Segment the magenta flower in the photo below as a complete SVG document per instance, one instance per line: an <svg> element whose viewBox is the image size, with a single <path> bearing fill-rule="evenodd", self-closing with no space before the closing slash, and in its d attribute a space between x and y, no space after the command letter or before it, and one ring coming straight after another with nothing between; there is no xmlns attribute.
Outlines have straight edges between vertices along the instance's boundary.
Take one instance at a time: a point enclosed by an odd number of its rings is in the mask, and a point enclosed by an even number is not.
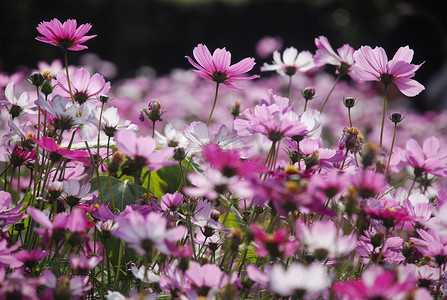
<svg viewBox="0 0 447 300"><path fill-rule="evenodd" d="M193 51L194 58L196 59L197 63L188 56L185 56L188 60L197 70L192 71L200 77L205 79L209 79L219 84L222 83L228 87L234 89L241 89L233 83L234 81L249 80L254 79L259 77L259 75L254 75L246 77L236 77L236 76L247 72L251 70L255 64L254 59L252 58L246 58L233 65L230 65L231 61L231 53L224 48L215 50L212 55L206 46L200 43Z"/></svg>
<svg viewBox="0 0 447 300"><path fill-rule="evenodd" d="M64 148L60 148L60 147L52 138L42 137L42 141L36 140L38 139L32 138L32 139L37 145L48 152L48 156L51 161L55 162L59 161L63 158L65 158L76 161L81 162L86 165L90 165L90 159L89 155L87 151L79 150L72 150Z"/></svg>
<svg viewBox="0 0 447 300"><path fill-rule="evenodd" d="M354 281L338 282L333 285L333 290L342 300L381 299L406 299L407 296L416 289L415 278L412 276L408 276L405 281L401 278L397 278L396 274L381 267L377 266L372 266L363 272L361 281Z"/></svg>
<svg viewBox="0 0 447 300"><path fill-rule="evenodd" d="M255 250L258 255L262 257L268 257L285 259L290 257L294 254L297 249L296 242L289 237L285 228L279 230L271 234L268 234L259 228L255 225L251 225L250 227L254 235L254 242L256 245Z"/></svg>
<svg viewBox="0 0 447 300"><path fill-rule="evenodd" d="M74 100L80 104L82 104L88 100L92 99L96 96L105 95L109 91L111 87L110 82L106 82L103 76L97 73L90 77L90 74L88 70L84 68L82 68L74 71L70 76L70 82L73 96ZM70 96L69 84L65 73L60 73L57 77L57 81L58 85L56 88L57 93L68 98L72 96Z"/></svg>
<svg viewBox="0 0 447 300"><path fill-rule="evenodd" d="M354 64L354 60L353 53L354 55L354 50L350 45L346 44L341 47L337 49L337 53L334 51L327 38L323 36L319 36L318 38L315 38L315 44L318 49L314 57L315 63L320 66L327 64L334 65L337 69L337 73L345 74L351 71L351 68Z"/></svg>
<svg viewBox="0 0 447 300"><path fill-rule="evenodd" d="M388 61L388 59L384 49L380 47L372 49L368 46L362 46L360 49L354 52L355 65L354 65L352 70L359 81L380 81L386 86L394 82L401 92L408 97L413 97L417 95L423 90L425 89L423 85L412 79L411 79L422 64L418 65L410 64L413 57L413 51L407 46L399 48L392 60Z"/></svg>
<svg viewBox="0 0 447 300"><path fill-rule="evenodd" d="M30 150L26 148L22 148L18 145L16 144L12 150L8 148L8 153L9 161L13 166L18 167L22 166L24 164L36 159L36 151L34 150Z"/></svg>
<svg viewBox="0 0 447 300"><path fill-rule="evenodd" d="M83 50L89 48L86 46L81 44L97 36L96 35L86 36L87 33L92 27L89 23L81 25L77 28L77 21L68 19L63 24L56 18L49 22L42 22L38 25L37 29L44 37L36 37L36 40L57 46L61 48L66 49L73 51L78 51Z"/></svg>

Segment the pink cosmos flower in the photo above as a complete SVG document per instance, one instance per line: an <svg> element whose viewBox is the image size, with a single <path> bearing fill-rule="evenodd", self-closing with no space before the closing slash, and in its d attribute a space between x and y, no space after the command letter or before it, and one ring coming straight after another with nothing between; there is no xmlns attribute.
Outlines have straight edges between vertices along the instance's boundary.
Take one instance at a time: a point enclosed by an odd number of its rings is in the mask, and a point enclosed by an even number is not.
<svg viewBox="0 0 447 300"><path fill-rule="evenodd" d="M82 275L87 275L88 271L93 270L99 263L102 259L98 256L87 257L84 253L80 252L79 255L73 254L75 253L70 254L69 259L72 269Z"/></svg>
<svg viewBox="0 0 447 300"><path fill-rule="evenodd" d="M0 225L4 225L2 223L13 224L17 222L21 219L26 217L27 215L24 213L20 213L20 211L23 207L23 203L13 208L11 207L13 206L12 199L10 193L4 191L0 191L0 221Z"/></svg>
<svg viewBox="0 0 447 300"><path fill-rule="evenodd" d="M240 136L234 132L229 132L228 128L224 125L221 125L218 132L213 135L206 124L202 122L193 122L189 125L186 125L183 130L183 135L189 142L187 149L191 154L195 153L200 152L205 145L212 143L219 145L223 149L231 149L240 148L244 146Z"/></svg>
<svg viewBox="0 0 447 300"><path fill-rule="evenodd" d="M280 54L277 50L273 54L273 64L264 63L263 67L261 67L261 71L275 71L279 74L283 76L287 75L291 76L298 72L305 72L315 67L315 64L312 55L309 51L305 51L299 52L295 47L289 47L283 52L282 59Z"/></svg>
<svg viewBox="0 0 447 300"><path fill-rule="evenodd" d="M70 82L72 90L74 100L80 104L85 102L90 99L92 99L96 96L105 95L110 90L111 86L110 82L106 82L103 76L97 73L90 77L90 74L88 70L84 68L76 69L70 76ZM66 74L61 72L57 77L57 81L58 85L55 89L55 93L59 94L66 97L71 97L70 95L69 86Z"/></svg>
<svg viewBox="0 0 447 300"><path fill-rule="evenodd" d="M268 57L270 55L275 51L279 50L282 46L283 42L281 38L276 36L277 37L269 36L265 36L256 43L256 51L259 57L264 58Z"/></svg>
<svg viewBox="0 0 447 300"><path fill-rule="evenodd" d="M414 168L414 172L416 176L420 176L424 173L427 173L442 177L447 176L447 154L442 150L439 140L433 136L426 139L421 147L417 141L413 139L408 140L406 144L405 154L406 162Z"/></svg>
<svg viewBox="0 0 447 300"><path fill-rule="evenodd" d="M36 159L36 151L34 150L30 150L27 148L23 148L16 144L13 148L7 146L6 145L8 154L9 162L13 165L17 167L21 166L26 163Z"/></svg>
<svg viewBox="0 0 447 300"><path fill-rule="evenodd" d="M205 174L197 173L192 173L188 174L188 178L193 186L191 187L186 187L182 190L189 196L198 197L204 196L208 199L212 200L217 199L224 193L229 192L243 198L248 198L252 197L253 193L249 182L241 180L240 176L235 176L227 177L218 170L211 168L204 168Z"/></svg>
<svg viewBox="0 0 447 300"><path fill-rule="evenodd" d="M27 268L33 268L37 263L38 262L49 255L49 251L43 251L41 247L36 248L36 249L28 251L24 249L12 255L21 262L22 262L24 267Z"/></svg>
<svg viewBox="0 0 447 300"><path fill-rule="evenodd" d="M344 236L342 232L338 232L334 223L328 220L329 221L315 221L309 228L299 220L296 224L298 240L304 245L309 253L314 253L317 258L325 259L338 257L342 255L348 255L351 251L355 249L357 242L355 235L346 235Z"/></svg>
<svg viewBox="0 0 447 300"><path fill-rule="evenodd" d="M209 79L219 84L222 83L228 87L234 89L241 89L233 83L236 81L249 80L259 78L259 75L254 75L246 77L236 77L236 76L247 72L251 70L255 64L254 59L252 58L246 58L235 64L230 66L231 60L231 53L224 48L215 50L212 55L206 46L200 43L193 51L194 58L196 59L197 63L188 56L185 56L188 60L197 70L192 71L200 77L205 79Z"/></svg>
<svg viewBox="0 0 447 300"><path fill-rule="evenodd" d="M81 44L97 36L96 35L86 36L86 34L92 27L89 23L81 25L77 28L77 21L69 19L62 24L59 20L56 18L49 22L41 22L37 27L38 32L44 36L42 37L36 37L36 40L46 43L50 44L66 49L73 51L77 51L87 49L88 47Z"/></svg>
<svg viewBox="0 0 447 300"><path fill-rule="evenodd" d="M343 300L384 299L406 299L416 288L415 280L414 276L408 276L405 281L400 278L397 278L397 275L390 271L378 266L372 266L363 272L362 277L360 281L356 280L343 282L338 282L333 285L334 292Z"/></svg>
<svg viewBox="0 0 447 300"><path fill-rule="evenodd" d="M362 46L360 49L354 52L355 65L353 67L352 71L359 81L381 81L385 86L394 82L401 92L408 97L412 97L418 95L421 91L425 89L423 85L412 79L411 79L422 64L418 65L410 64L413 57L413 51L407 46L399 48L392 60L388 61L388 59L384 49L380 47L372 49L368 46Z"/></svg>
<svg viewBox="0 0 447 300"><path fill-rule="evenodd" d="M143 166L147 166L151 171L157 170L165 166L172 165L174 161L169 160L173 154L173 148L165 148L155 152L156 144L155 140L149 137L138 137L134 131L127 129L116 132L115 136L116 146L121 153L134 160Z"/></svg>
<svg viewBox="0 0 447 300"><path fill-rule="evenodd" d="M33 207L28 207L27 212L36 222L45 228L33 228L37 233L43 237L41 242L45 245L48 245L52 237L56 242L57 242L65 238L67 225L67 214L57 214L54 218L53 223L45 213L38 209Z"/></svg>
<svg viewBox="0 0 447 300"><path fill-rule="evenodd" d="M178 226L170 229L167 228L167 219L162 215L155 212L151 212L145 217L136 211L133 211L124 216L117 217L118 229L111 233L124 241L140 255L148 254L155 248L165 254L170 254L171 252L168 247L168 244L173 244L184 237L186 233L186 228L182 226Z"/></svg>
<svg viewBox="0 0 447 300"><path fill-rule="evenodd" d="M191 287L186 290L185 292L187 299L199 299L201 298L214 299L213 297L227 284L229 280L228 275L223 272L217 265L213 264L204 264L202 267L199 263L194 263L185 273L185 277L190 281Z"/></svg>
<svg viewBox="0 0 447 300"><path fill-rule="evenodd" d="M314 57L315 63L320 66L327 64L334 65L337 69L337 73L345 74L350 72L351 68L354 64L354 60L353 53L354 55L354 50L350 45L346 44L341 47L337 49L337 53L334 51L327 38L323 36L319 36L318 38L315 38L315 44L318 49Z"/></svg>
<svg viewBox="0 0 447 300"><path fill-rule="evenodd" d="M279 97L274 94L272 90L268 90L269 101L263 100L260 105L256 105L253 111L249 109L244 110L243 114L246 119L236 119L234 122L234 128L241 136L247 136L256 133L260 133L266 136L272 141L277 142L286 136L305 135L308 127L301 121L299 116L293 111L293 105L289 105L289 99L283 97Z"/></svg>
<svg viewBox="0 0 447 300"><path fill-rule="evenodd" d="M210 143L203 148L202 153L205 160L213 167L219 170L223 175L227 177L231 177L235 175L238 175L242 177L249 174L265 172L266 170L265 166L263 166L261 162L256 159L250 160L246 159L242 160L240 153L235 149L224 151L217 145L213 143Z"/></svg>
<svg viewBox="0 0 447 300"><path fill-rule="evenodd" d="M296 241L292 240L288 234L285 228L281 229L274 233L268 234L263 230L259 228L255 225L251 225L250 227L254 235L254 242L256 245L255 250L258 255L262 257L268 257L285 259L291 257L295 252L297 250Z"/></svg>
<svg viewBox="0 0 447 300"><path fill-rule="evenodd" d="M55 162L59 161L63 158L71 159L72 160L82 162L86 165L90 165L90 157L87 151L77 150L72 150L64 148L60 148L60 147L52 138L42 137L42 141L32 138L35 143L40 147L48 152L48 156L51 161Z"/></svg>

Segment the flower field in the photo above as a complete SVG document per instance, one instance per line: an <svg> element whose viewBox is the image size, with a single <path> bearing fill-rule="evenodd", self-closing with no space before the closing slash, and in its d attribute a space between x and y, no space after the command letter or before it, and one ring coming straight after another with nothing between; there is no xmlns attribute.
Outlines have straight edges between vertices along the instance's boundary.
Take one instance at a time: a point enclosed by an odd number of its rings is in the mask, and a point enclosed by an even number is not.
<svg viewBox="0 0 447 300"><path fill-rule="evenodd" d="M304 50L292 46L282 49L280 38L266 37L256 45L261 62L250 57L235 62L228 48L211 49L201 43L185 55L185 64L161 77L138 76L109 82L104 61L97 56L81 67L70 64L70 53L87 50L90 39L100 39L90 24L79 25L76 20L39 22L36 32L37 47L49 47L62 58L51 62L36 62L36 70L0 75L0 299L371 299L444 299L447 295L446 265L447 261L447 114L443 111L418 112L410 108L412 99L426 89L417 79L417 71L425 66L423 61L413 61L414 50L404 44L394 54L381 47L363 46L356 50L348 44L336 48L323 36L315 37L315 48Z"/></svg>

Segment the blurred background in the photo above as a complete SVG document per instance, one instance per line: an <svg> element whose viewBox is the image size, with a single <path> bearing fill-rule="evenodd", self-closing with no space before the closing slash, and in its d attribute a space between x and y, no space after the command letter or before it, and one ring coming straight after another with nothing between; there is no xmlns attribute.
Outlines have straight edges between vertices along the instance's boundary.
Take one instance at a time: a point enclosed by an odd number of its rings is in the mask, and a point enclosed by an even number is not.
<svg viewBox="0 0 447 300"><path fill-rule="evenodd" d="M199 43L205 43L210 50L225 47L232 53L232 63L249 56L255 57L257 62L254 72L259 74L259 67L265 62L271 62L271 56L264 58L259 57L255 50L256 43L265 36L281 37L284 48L293 46L300 50L308 50L314 53L316 49L314 42L315 37L325 34L335 49L347 42L356 49L363 45L384 47L390 59L400 46L409 45L415 52L413 62L417 64L425 62L414 78L431 90L423 93L415 104L421 110L437 107L447 102L447 0L352 0L348 1L332 0L270 1L264 0L222 0L218 1L204 0L128 0L124 1L106 0L59 0L55 1L25 0L0 0L0 8L2 12L0 36L0 72L12 73L21 68L36 68L37 62L44 60L48 62L62 58L62 50L47 44L36 41L38 23L56 18L63 22L67 19L77 19L78 24L91 23L93 27L88 34L95 34L99 36L87 42L88 50L69 53L70 64L84 63L86 53L95 53L104 61L113 63L109 80L132 77L139 72L161 75L167 74L174 68L191 68L184 55L192 55L193 48Z"/></svg>

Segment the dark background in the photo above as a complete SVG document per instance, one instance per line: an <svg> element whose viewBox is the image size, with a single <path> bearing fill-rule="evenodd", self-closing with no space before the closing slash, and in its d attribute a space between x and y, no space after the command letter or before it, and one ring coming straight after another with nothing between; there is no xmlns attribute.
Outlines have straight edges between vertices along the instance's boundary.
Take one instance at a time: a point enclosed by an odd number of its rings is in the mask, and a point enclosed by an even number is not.
<svg viewBox="0 0 447 300"><path fill-rule="evenodd" d="M267 35L283 37L284 47L293 46L301 50L315 51L314 37L325 34L335 49L347 42L356 49L362 45L381 46L388 52L389 60L400 46L408 45L415 50L414 63L425 62L414 78L424 84L441 69L447 58L447 1L441 0L399 1L383 0L379 1L359 0L346 1L328 0L289 1L243 0L212 1L196 0L171 0L157 1L129 0L125 1L81 0L38 1L33 0L0 0L1 6L0 29L0 71L10 73L15 72L20 65L35 69L37 61L62 58L62 50L47 44L36 41L38 23L56 18L62 22L69 18L78 20L78 24L91 23L93 27L88 34L99 35L85 44L89 47L87 51L99 54L101 58L116 63L119 71L116 79L134 76L135 70L144 64L153 67L159 75L166 74L173 68L191 68L184 55L192 55L192 49L199 43L204 43L211 49L225 47L233 54L232 63L247 56L256 57L255 44L261 38ZM70 63L76 64L84 51L70 53ZM255 72L262 63L259 59Z"/></svg>

